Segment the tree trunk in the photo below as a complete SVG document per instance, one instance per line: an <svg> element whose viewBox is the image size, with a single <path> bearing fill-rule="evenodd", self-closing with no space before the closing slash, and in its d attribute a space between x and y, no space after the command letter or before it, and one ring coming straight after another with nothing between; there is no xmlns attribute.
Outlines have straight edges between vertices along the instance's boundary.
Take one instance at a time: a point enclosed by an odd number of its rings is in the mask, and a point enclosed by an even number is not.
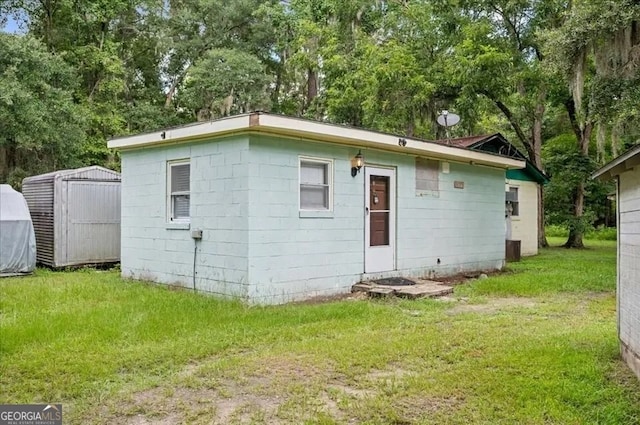
<svg viewBox="0 0 640 425"><path fill-rule="evenodd" d="M171 107L173 99L174 96L179 82L179 80L176 76L176 78L173 82L169 90L166 95L165 100L165 104L164 106L167 110Z"/></svg>
<svg viewBox="0 0 640 425"><path fill-rule="evenodd" d="M317 72L309 67L308 72L307 92L306 101L306 110L310 107L312 103L317 96L318 89L317 84Z"/></svg>
<svg viewBox="0 0 640 425"><path fill-rule="evenodd" d="M546 90L541 88L534 111L534 120L532 134L532 150L533 155L530 159L536 167L542 170L541 148L542 144L542 135L543 121L546 108L545 106L546 96Z"/></svg>
<svg viewBox="0 0 640 425"><path fill-rule="evenodd" d="M549 245L546 237L544 224L545 222L544 217L545 213L544 202L544 187L542 184L538 186L538 233L538 247L541 248L548 247Z"/></svg>
<svg viewBox="0 0 640 425"><path fill-rule="evenodd" d="M414 136L415 128L415 124L412 116L411 121L408 122L406 126L406 134L405 132L406 137L413 138Z"/></svg>
<svg viewBox="0 0 640 425"><path fill-rule="evenodd" d="M52 38L53 30L53 16L55 12L56 7L55 2L45 1L41 1L41 5L45 11L44 38L45 43L49 51L53 51L53 36Z"/></svg>
<svg viewBox="0 0 640 425"><path fill-rule="evenodd" d="M583 237L583 227L581 223L578 223L582 218L584 214L585 184L583 180L577 187L573 197L574 207L574 218L577 225L571 228L566 242L563 246L567 248L584 248ZM578 138L578 145L581 155L588 157L589 143L593 127L592 123L588 122L582 126L582 128L579 127Z"/></svg>
<svg viewBox="0 0 640 425"><path fill-rule="evenodd" d="M541 87L538 96L534 112L534 120L532 134L532 144L531 148L530 159L537 168L543 170L541 155L543 121L545 111L546 91L545 87ZM545 213L543 192L544 194L544 188L541 183L538 187L538 247L540 248L549 246L546 238L544 224L545 224L544 217Z"/></svg>
<svg viewBox="0 0 640 425"><path fill-rule="evenodd" d="M11 171L15 169L17 165L17 150L13 144L8 144L0 148L0 178L5 181L11 172Z"/></svg>
<svg viewBox="0 0 640 425"><path fill-rule="evenodd" d="M279 112L283 112L280 109L279 98L280 100L280 91L281 89L283 76L282 75L283 71L283 67L279 67L276 73L276 77L275 86L273 92L271 93L271 97L272 105L278 105L277 107Z"/></svg>
<svg viewBox="0 0 640 425"><path fill-rule="evenodd" d="M566 248L584 248L582 226L580 226L571 228L567 240L563 246ZM584 210L584 183L581 182L575 192L573 197L574 205L574 216L577 221L583 216Z"/></svg>
<svg viewBox="0 0 640 425"><path fill-rule="evenodd" d="M492 94L486 91L480 92L493 102L501 111L507 119L515 132L518 138L523 144L530 158L535 156L533 152L531 143L511 111L507 105Z"/></svg>
<svg viewBox="0 0 640 425"><path fill-rule="evenodd" d="M8 169L7 152L6 148L2 146L0 146L0 179L4 181L7 177L8 173Z"/></svg>
<svg viewBox="0 0 640 425"><path fill-rule="evenodd" d="M508 106L490 93L486 91L482 93L489 99L499 108L511 125L517 136L525 148L529 159L538 169L542 170L541 148L542 144L542 133L543 121L546 108L545 107L547 92L545 87L540 87L534 113L534 120L531 135L529 139L517 121ZM538 247L548 247L544 226L544 212L543 187L539 185L538 192Z"/></svg>
<svg viewBox="0 0 640 425"><path fill-rule="evenodd" d="M190 67L190 64L184 67L183 71L179 74L175 75L170 88L166 95L165 100L165 108L168 109L172 106L173 98L175 95L178 85L182 82L188 71Z"/></svg>

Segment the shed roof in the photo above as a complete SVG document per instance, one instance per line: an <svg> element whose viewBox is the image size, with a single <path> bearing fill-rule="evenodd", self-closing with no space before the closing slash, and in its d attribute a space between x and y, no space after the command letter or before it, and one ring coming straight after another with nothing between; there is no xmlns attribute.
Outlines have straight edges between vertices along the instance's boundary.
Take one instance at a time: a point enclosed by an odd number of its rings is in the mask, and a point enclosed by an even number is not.
<svg viewBox="0 0 640 425"><path fill-rule="evenodd" d="M640 164L640 145L636 145L628 150L626 152L614 159L592 174L592 178L606 181L624 172L632 169Z"/></svg>
<svg viewBox="0 0 640 425"><path fill-rule="evenodd" d="M110 139L107 147L123 150L137 149L143 147L168 145L177 143L208 140L234 134L262 134L329 143L394 152L406 153L430 158L482 165L506 169L520 169L525 167L525 162L519 159L509 158L491 153L470 150L463 147L449 146L439 143L357 128L304 119L258 112L254 112L207 122L198 123L130 136Z"/></svg>
<svg viewBox="0 0 640 425"><path fill-rule="evenodd" d="M435 142L447 145L493 153L517 159L526 160L526 157L500 133L493 133L495 134L463 137L459 138L435 140L437 141Z"/></svg>
<svg viewBox="0 0 640 425"><path fill-rule="evenodd" d="M469 148L478 142L483 141L492 136L493 135L480 135L476 136L472 136L456 138L441 140L437 140L437 142L453 146Z"/></svg>
<svg viewBox="0 0 640 425"><path fill-rule="evenodd" d="M491 152L517 159L524 160L526 163L525 169L521 170L532 180L540 184L548 184L549 178L543 171L539 169L523 154L500 133L486 135L473 136L443 140L438 140L439 143L487 152Z"/></svg>
<svg viewBox="0 0 640 425"><path fill-rule="evenodd" d="M59 170L39 175L27 177L23 180L23 184L28 183L47 181L52 181L58 178L71 179L105 180L117 181L121 181L120 173L100 166L96 165L74 169Z"/></svg>

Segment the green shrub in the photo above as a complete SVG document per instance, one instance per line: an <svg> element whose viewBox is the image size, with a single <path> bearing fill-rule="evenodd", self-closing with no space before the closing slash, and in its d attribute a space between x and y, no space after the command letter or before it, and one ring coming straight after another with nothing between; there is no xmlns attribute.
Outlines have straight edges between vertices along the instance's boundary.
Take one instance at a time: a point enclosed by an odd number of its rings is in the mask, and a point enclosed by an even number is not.
<svg viewBox="0 0 640 425"><path fill-rule="evenodd" d="M597 228L590 227L585 233L584 238L591 240L604 240L613 241L617 240L617 229L613 227L598 226ZM545 235L548 237L561 237L565 238L568 237L569 231L567 227L559 225L549 225L545 227Z"/></svg>
<svg viewBox="0 0 640 425"><path fill-rule="evenodd" d="M567 237L568 235L568 230L566 227L559 225L549 225L545 227L545 235L549 237Z"/></svg>
<svg viewBox="0 0 640 425"><path fill-rule="evenodd" d="M613 241L617 240L617 228L611 227L600 226L596 228L589 230L586 234L586 239L599 240L606 240Z"/></svg>

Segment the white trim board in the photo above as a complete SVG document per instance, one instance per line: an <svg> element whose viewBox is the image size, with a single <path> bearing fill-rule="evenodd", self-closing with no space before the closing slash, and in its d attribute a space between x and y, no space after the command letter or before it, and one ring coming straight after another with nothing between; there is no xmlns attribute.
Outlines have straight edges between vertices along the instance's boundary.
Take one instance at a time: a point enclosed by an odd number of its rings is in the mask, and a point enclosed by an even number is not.
<svg viewBox="0 0 640 425"><path fill-rule="evenodd" d="M624 172L632 169L639 165L640 165L640 146L635 146L626 152L611 161L592 174L592 178L606 181Z"/></svg>

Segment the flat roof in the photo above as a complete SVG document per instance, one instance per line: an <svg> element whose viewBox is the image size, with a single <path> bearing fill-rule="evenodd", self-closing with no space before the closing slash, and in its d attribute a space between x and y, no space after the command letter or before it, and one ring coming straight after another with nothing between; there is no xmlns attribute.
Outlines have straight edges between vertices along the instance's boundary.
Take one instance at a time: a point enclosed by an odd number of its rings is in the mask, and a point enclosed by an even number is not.
<svg viewBox="0 0 640 425"><path fill-rule="evenodd" d="M145 147L169 145L180 143L213 139L235 134L257 134L278 136L364 148L368 148L393 152L405 153L437 159L468 163L506 169L521 169L525 167L524 161L484 152L396 135L317 121L259 112L254 112L210 121L190 124L172 128L112 139L108 141L108 147L120 150L131 150Z"/></svg>

